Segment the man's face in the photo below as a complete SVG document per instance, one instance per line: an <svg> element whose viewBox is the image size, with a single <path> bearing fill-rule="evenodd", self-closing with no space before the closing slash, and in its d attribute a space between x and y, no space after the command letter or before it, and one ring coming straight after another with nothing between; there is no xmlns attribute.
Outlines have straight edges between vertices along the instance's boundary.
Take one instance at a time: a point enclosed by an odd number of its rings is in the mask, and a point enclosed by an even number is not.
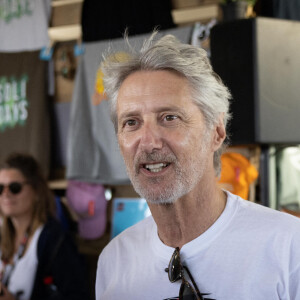
<svg viewBox="0 0 300 300"><path fill-rule="evenodd" d="M139 71L132 74L124 81L120 88L117 103L118 131L118 139L130 179L137 192L151 203L173 203L179 198L185 195L201 184L201 180L208 166L213 170L213 159L212 134L206 127L203 115L197 106L192 102L189 85L185 78L173 72L161 70L163 71Z"/></svg>

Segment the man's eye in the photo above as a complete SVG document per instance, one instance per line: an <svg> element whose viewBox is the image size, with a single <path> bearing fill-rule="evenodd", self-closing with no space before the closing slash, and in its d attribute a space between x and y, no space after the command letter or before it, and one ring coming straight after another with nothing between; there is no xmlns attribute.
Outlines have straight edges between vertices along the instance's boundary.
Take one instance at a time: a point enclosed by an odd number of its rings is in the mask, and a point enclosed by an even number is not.
<svg viewBox="0 0 300 300"><path fill-rule="evenodd" d="M166 121L172 121L178 118L178 116L174 115L166 115L165 118Z"/></svg>
<svg viewBox="0 0 300 300"><path fill-rule="evenodd" d="M134 126L138 123L137 122L136 120L128 120L125 122L125 126L130 126L128 127Z"/></svg>

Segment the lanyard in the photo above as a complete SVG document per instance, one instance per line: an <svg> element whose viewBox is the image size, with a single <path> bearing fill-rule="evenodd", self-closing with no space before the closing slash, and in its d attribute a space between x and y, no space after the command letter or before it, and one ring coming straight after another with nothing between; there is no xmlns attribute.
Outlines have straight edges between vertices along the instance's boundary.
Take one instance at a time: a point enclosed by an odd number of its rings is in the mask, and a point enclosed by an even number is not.
<svg viewBox="0 0 300 300"><path fill-rule="evenodd" d="M8 264L8 262L7 261L3 261L4 267L4 269L0 275L1 276L0 278L2 282L5 286L8 286L10 278L17 263L24 254L28 242L29 236L29 228L25 233L23 238L19 246L17 251L14 255L12 264Z"/></svg>

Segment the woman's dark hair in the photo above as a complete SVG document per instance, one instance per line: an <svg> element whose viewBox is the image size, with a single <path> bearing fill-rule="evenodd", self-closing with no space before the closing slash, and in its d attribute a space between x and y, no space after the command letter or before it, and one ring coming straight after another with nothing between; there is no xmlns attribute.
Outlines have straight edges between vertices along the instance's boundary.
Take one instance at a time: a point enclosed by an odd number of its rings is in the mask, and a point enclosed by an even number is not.
<svg viewBox="0 0 300 300"><path fill-rule="evenodd" d="M24 176L26 180L32 187L36 194L36 200L34 204L31 227L32 234L41 224L45 224L49 216L54 216L55 212L55 203L54 196L48 186L39 164L34 157L28 154L20 153L13 153L6 158L0 165L0 171L6 169L14 169L19 171ZM14 242L15 230L10 218L2 215L3 221L1 228L1 244L2 258L7 259L12 257L14 250Z"/></svg>

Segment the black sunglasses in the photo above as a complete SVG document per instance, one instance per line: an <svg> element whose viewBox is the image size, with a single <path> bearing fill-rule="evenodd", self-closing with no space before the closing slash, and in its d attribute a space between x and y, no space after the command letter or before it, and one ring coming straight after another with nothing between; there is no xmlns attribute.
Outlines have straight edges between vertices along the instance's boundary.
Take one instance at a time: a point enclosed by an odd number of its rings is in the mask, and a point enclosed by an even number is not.
<svg viewBox="0 0 300 300"><path fill-rule="evenodd" d="M174 252L172 256L168 266L169 267L164 270L169 273L168 274L169 280L173 283L179 280L182 280L182 283L180 287L179 294L179 300L213 300L215 299L210 298L206 298L202 297L210 294L206 293L201 293L194 280L188 268L187 267L182 265L180 257L179 247L177 247ZM184 270L187 273L193 285L193 286L187 281L184 275Z"/></svg>
<svg viewBox="0 0 300 300"><path fill-rule="evenodd" d="M11 182L11 183L4 185L6 184L0 184L0 194L1 196L3 192L5 187L9 187L8 188L11 193L16 195L17 194L21 192L23 187L23 185L27 184L27 182Z"/></svg>

